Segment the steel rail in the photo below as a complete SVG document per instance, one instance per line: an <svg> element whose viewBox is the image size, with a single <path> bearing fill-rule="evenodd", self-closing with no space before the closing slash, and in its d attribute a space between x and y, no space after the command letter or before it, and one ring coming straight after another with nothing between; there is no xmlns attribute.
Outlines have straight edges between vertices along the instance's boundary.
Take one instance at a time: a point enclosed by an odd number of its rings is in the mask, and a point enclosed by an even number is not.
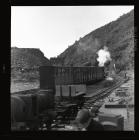
<svg viewBox="0 0 139 140"><path fill-rule="evenodd" d="M90 104L95 102L100 99L105 97L106 95L107 97L109 93L110 95L110 93L121 85L129 79L123 79L125 80L121 80L116 83L112 86L107 88L102 89L96 92L97 94L94 95L89 97L88 95L88 97L86 96L83 97L86 98L86 99L85 103L89 103Z"/></svg>

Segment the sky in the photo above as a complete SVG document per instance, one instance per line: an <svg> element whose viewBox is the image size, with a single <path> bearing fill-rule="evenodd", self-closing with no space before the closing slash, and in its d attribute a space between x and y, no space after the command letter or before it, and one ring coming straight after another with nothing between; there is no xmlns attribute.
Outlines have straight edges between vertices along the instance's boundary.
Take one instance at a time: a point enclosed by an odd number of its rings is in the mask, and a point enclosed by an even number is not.
<svg viewBox="0 0 139 140"><path fill-rule="evenodd" d="M58 56L61 53L72 44L81 37L83 37L87 34L100 27L103 26L108 23L115 20L124 14L127 13L133 9L134 9L134 6L12 6L11 9L11 47L26 48L39 48L44 54L47 58L54 57Z"/></svg>

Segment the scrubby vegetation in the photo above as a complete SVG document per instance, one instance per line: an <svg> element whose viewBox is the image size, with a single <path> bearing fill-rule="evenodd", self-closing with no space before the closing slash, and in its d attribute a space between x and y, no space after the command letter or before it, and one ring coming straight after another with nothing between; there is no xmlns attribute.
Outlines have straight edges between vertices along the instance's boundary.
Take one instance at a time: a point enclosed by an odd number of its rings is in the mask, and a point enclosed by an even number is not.
<svg viewBox="0 0 139 140"><path fill-rule="evenodd" d="M96 60L97 56L96 52L105 45L108 47L112 58L116 64L117 68L122 70L129 69L133 69L134 67L134 10L132 10L132 11L118 18L117 20L110 23L106 25L91 32L82 38L81 38L72 45L70 46L62 53L56 58L51 58L50 60L53 64L58 65L67 65L74 66L83 65L87 63L91 65L95 65L97 63Z"/></svg>
<svg viewBox="0 0 139 140"><path fill-rule="evenodd" d="M26 48L22 48L12 47L11 50L11 81L14 82L30 82L39 81L39 66L44 65L50 65L50 63L49 61L39 49Z"/></svg>
<svg viewBox="0 0 139 140"><path fill-rule="evenodd" d="M38 49L30 48L22 48L12 47L11 50L11 67L14 68L19 68L26 69L37 68L42 65L50 65L50 64L49 60L45 57L44 58L44 54Z"/></svg>

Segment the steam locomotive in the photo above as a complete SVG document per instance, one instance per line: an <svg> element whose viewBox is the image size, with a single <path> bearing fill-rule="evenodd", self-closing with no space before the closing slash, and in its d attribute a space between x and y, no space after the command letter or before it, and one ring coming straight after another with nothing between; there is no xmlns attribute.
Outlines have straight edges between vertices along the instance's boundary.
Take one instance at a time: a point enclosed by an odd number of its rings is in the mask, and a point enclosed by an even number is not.
<svg viewBox="0 0 139 140"><path fill-rule="evenodd" d="M30 122L34 120L40 116L43 112L47 112L49 115L49 111L53 112L54 109L55 111L55 95L56 85L60 85L79 84L91 84L100 80L104 80L104 68L102 67L65 67L47 66L42 66L39 68L40 76L40 89L32 94L25 94L11 95L11 121L12 125L16 122Z"/></svg>

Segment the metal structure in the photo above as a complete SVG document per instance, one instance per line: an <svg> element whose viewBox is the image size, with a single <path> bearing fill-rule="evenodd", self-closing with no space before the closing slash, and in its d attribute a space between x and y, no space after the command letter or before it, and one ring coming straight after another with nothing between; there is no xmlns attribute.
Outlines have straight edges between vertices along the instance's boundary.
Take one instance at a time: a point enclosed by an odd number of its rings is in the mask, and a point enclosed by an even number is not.
<svg viewBox="0 0 139 140"><path fill-rule="evenodd" d="M49 85L50 85L51 88L52 84L58 85L62 85L79 84L91 84L100 80L104 79L104 68L102 67L68 67L50 66L41 66L40 69L40 88L45 89L49 88L46 86Z"/></svg>
<svg viewBox="0 0 139 140"><path fill-rule="evenodd" d="M11 96L11 111L12 125L16 122L25 122L32 125L43 120L47 121L47 118L49 121L49 116L48 118L47 114L52 114L48 112L52 112L55 110L57 113L62 111L58 109L56 111L55 100L55 90L56 85L60 85L79 84L87 84L96 82L104 79L104 69L99 67L65 67L45 66L41 66L39 70L40 70L40 89L37 91L33 93L27 94L19 94L15 94ZM64 104L64 113L66 109L72 107L73 113L77 110L78 106L72 103L68 106ZM77 97L75 97L76 103L78 102ZM43 117L40 119L41 114ZM79 96L79 101L80 99L80 94ZM81 104L83 103L78 103Z"/></svg>

